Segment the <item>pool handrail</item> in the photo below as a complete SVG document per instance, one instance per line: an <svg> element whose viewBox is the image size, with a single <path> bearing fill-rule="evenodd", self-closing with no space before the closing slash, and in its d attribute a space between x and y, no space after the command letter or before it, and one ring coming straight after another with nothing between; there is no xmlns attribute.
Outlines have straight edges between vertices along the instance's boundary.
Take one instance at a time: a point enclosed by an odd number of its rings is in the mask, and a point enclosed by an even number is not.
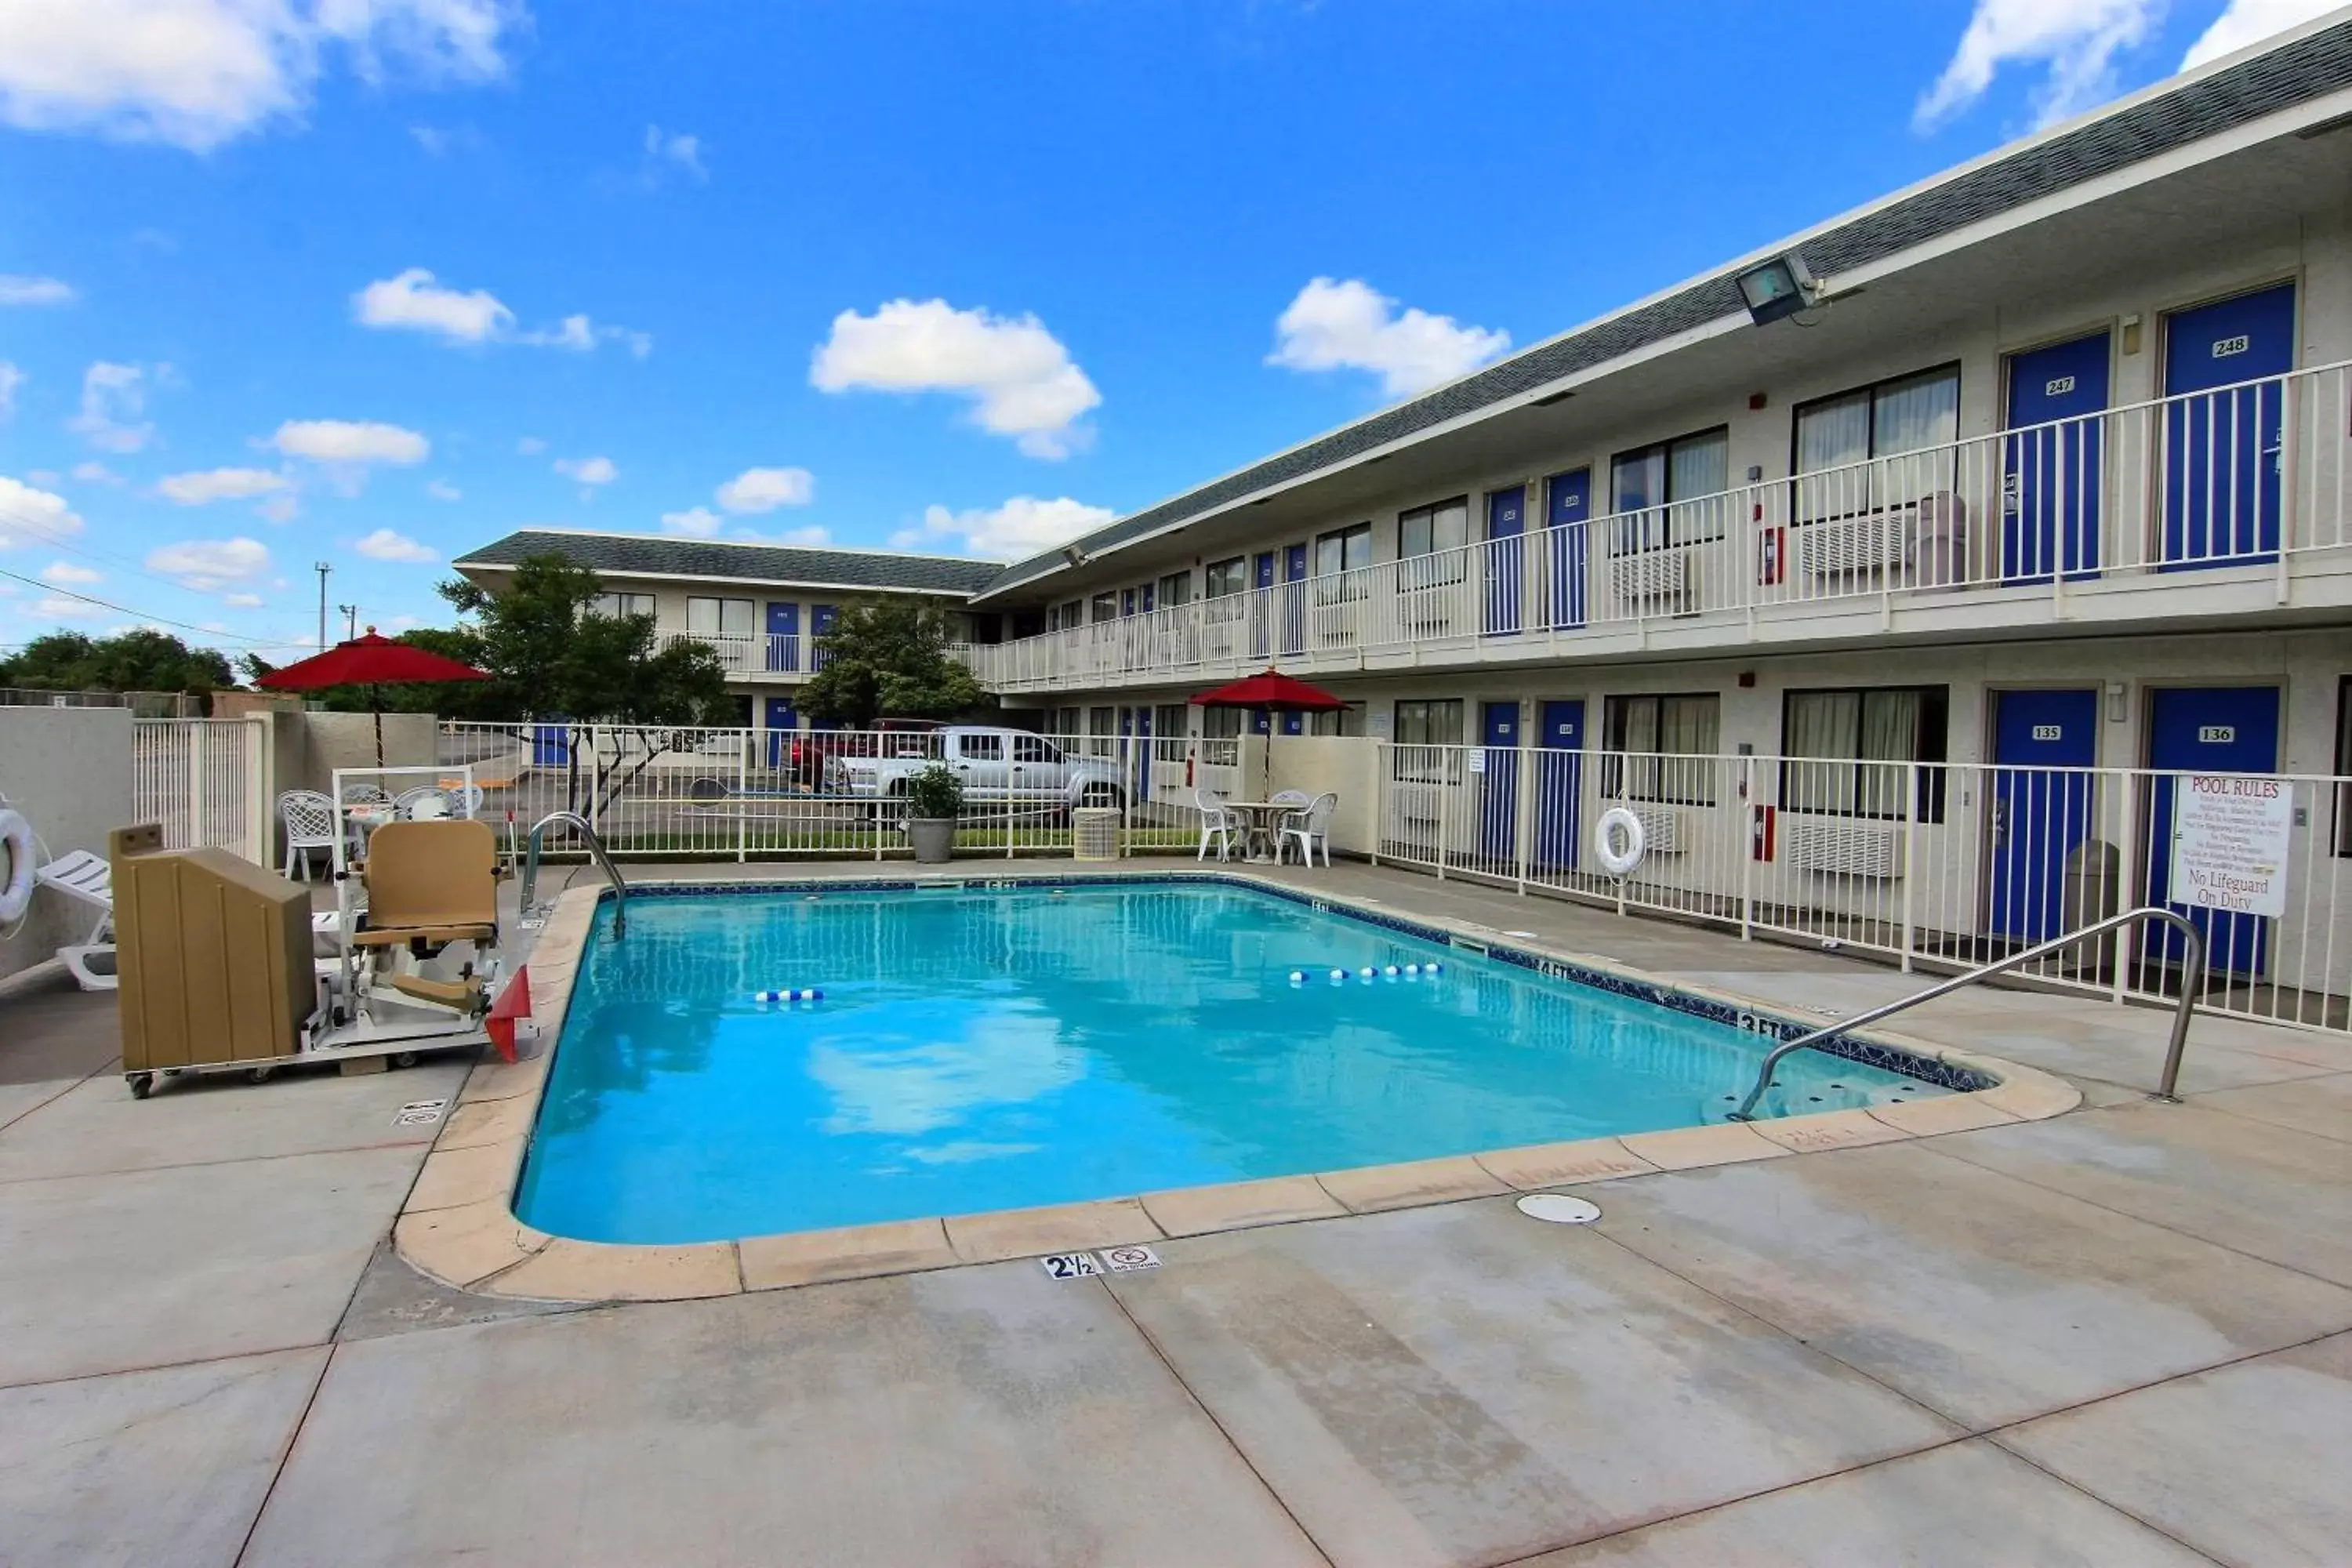
<svg viewBox="0 0 2352 1568"><path fill-rule="evenodd" d="M583 837L595 862L603 868L614 891L614 937L616 942L625 935L627 887L591 824L580 814L561 809L548 814L532 826L528 835L520 895L520 908L527 918L531 912L541 849L542 834L551 825L562 823L572 826Z"/></svg>
<svg viewBox="0 0 2352 1568"><path fill-rule="evenodd" d="M2161 906L2143 906L2100 921L1973 969L1913 994L1865 1011L1776 1047L1768 1054L1749 1091L1728 1121L1753 1121L1753 1110L1770 1082L1772 1072L1785 1057L2032 961L2072 947L2111 930L2147 920L2162 921L2181 931L2186 939L2180 992L2160 1082L2153 1099L2178 1104L2176 1089L2193 1010L2203 979L2205 944L2204 932L2179 912Z"/></svg>

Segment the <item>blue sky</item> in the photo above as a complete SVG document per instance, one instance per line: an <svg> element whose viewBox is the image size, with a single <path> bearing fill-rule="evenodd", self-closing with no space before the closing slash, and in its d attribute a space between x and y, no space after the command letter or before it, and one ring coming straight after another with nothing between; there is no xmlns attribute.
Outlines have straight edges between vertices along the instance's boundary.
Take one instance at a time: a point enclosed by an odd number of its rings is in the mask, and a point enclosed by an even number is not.
<svg viewBox="0 0 2352 1568"><path fill-rule="evenodd" d="M1017 555L1288 445L2180 68L2326 9L2312 0L1818 0L1799 11L1721 0L1611 8L1583 0L1024 0L1024 4L589 0L0 0L0 647L52 628L181 623L232 651L313 635L317 561L331 562L331 599L388 628L446 620L431 590L451 557L519 526L583 527Z"/></svg>

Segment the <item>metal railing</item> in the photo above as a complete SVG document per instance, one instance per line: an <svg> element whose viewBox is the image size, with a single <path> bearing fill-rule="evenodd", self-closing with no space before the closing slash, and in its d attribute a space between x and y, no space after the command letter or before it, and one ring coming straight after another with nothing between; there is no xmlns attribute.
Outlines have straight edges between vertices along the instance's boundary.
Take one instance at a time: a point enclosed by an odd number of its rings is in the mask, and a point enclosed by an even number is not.
<svg viewBox="0 0 2352 1568"><path fill-rule="evenodd" d="M272 863L272 805L268 790L263 723L256 720L139 719L132 721L131 788L133 820L160 823L167 849L218 847L262 865Z"/></svg>
<svg viewBox="0 0 2352 1568"><path fill-rule="evenodd" d="M2352 547L2352 363L2340 363L1965 439L1685 500L1530 529L1520 534L956 651L994 691L1079 689L1168 677L1244 674L1275 661L1300 673L1377 669L1452 651L1465 659L1641 648L1669 629L1677 647L1748 640L1780 620L1843 614L1869 631L1979 625L1990 615L2027 626L2105 614L2142 615L2150 577L2176 587L2228 582L2247 608L2291 601L2300 560ZM1549 516L1548 498L1528 496L1528 511Z"/></svg>
<svg viewBox="0 0 2352 1568"><path fill-rule="evenodd" d="M1771 1083L1771 1075L1782 1059L1798 1050L1809 1048L2036 960L2056 953L2112 930L2151 920L2166 922L2181 932L2185 944L2182 989L2175 1012L2166 1059L2155 1099L2177 1104L2177 1084L2202 972L2204 949L2203 933L2190 921L2172 910L2148 906L2114 915L2075 931L1974 969L1908 996L1875 1007L1775 1047L1765 1058L1754 1084L1728 1121L1752 1121L1755 1106Z"/></svg>
<svg viewBox="0 0 2352 1568"><path fill-rule="evenodd" d="M614 890L614 938L618 942L625 933L625 910L627 886L593 828L584 818L573 812L561 811L548 814L530 828L520 892L520 906L526 918L533 913L535 891L544 832L552 824L567 825L581 835L595 862L601 867Z"/></svg>

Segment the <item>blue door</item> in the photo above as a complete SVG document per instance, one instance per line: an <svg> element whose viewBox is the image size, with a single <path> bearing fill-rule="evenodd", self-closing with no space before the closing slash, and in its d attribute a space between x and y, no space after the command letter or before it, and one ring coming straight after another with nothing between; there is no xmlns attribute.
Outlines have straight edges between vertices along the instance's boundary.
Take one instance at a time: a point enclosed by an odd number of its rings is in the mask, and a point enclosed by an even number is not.
<svg viewBox="0 0 2352 1568"><path fill-rule="evenodd" d="M1540 867L1559 870L1573 870L1579 860L1579 805L1583 742L1584 702L1578 700L1549 700L1541 704L1535 760L1535 844L1532 856Z"/></svg>
<svg viewBox="0 0 2352 1568"><path fill-rule="evenodd" d="M1521 609L1526 501L1525 486L1491 492L1487 499L1487 538L1494 542L1486 553L1486 574L1484 629L1486 635L1514 635L1521 629Z"/></svg>
<svg viewBox="0 0 2352 1568"><path fill-rule="evenodd" d="M781 769L788 763L793 734L798 728L798 719L793 700L778 697L769 697L765 706L765 721L768 731L767 765L771 770Z"/></svg>
<svg viewBox="0 0 2352 1568"><path fill-rule="evenodd" d="M1255 554L1252 565L1252 582L1256 590L1250 606L1251 649L1254 658L1268 658L1273 650L1272 612L1276 557L1273 552Z"/></svg>
<svg viewBox="0 0 2352 1568"><path fill-rule="evenodd" d="M2166 413L2166 509L2163 561L2167 570L2273 560L2279 547L2284 400L2279 382L2247 387L2237 384L2284 374L2294 366L2294 289L2289 284L2170 315L2166 323L2165 395L2173 399Z"/></svg>
<svg viewBox="0 0 2352 1568"><path fill-rule="evenodd" d="M812 670L822 669L829 660L831 651L823 645L823 640L834 631L837 617L837 606L824 605L813 605L810 615L811 653L809 667Z"/></svg>
<svg viewBox="0 0 2352 1568"><path fill-rule="evenodd" d="M1516 855L1516 829L1519 704L1515 702L1486 702L1482 709L1481 745L1485 748L1480 795L1483 800L1480 852L1488 862L1510 861Z"/></svg>
<svg viewBox="0 0 2352 1568"><path fill-rule="evenodd" d="M2009 383L2003 472L2002 577L2011 582L2047 581L2059 570L2070 576L2095 575L2099 563L2105 422L2085 416L2104 412L2109 402L2110 336L2103 332L2015 356L2009 361Z"/></svg>
<svg viewBox="0 0 2352 1568"><path fill-rule="evenodd" d="M1989 930L2024 946L2065 931L2064 876L2069 858L2088 836L2095 799L2094 774L2059 771L2095 766L2099 693L2095 689L2003 691L1995 695ZM2074 911L2085 919L2098 906Z"/></svg>
<svg viewBox="0 0 2352 1568"><path fill-rule="evenodd" d="M536 724L532 731L532 763L534 767L563 767L570 759L570 726L563 722Z"/></svg>
<svg viewBox="0 0 2352 1568"><path fill-rule="evenodd" d="M1297 653L1304 650L1306 643L1306 623L1307 546L1302 542L1287 545L1284 551L1282 607L1282 646L1285 652Z"/></svg>
<svg viewBox="0 0 2352 1568"><path fill-rule="evenodd" d="M1553 476L1546 481L1549 554L1547 623L1552 627L1575 627L1586 625L1586 563L1590 510L1591 473L1588 468Z"/></svg>
<svg viewBox="0 0 2352 1568"><path fill-rule="evenodd" d="M2158 689L2152 693L2148 748L2149 768L2159 771L2149 792L2151 805L2146 831L2147 904L2172 904L2206 932L2208 973L2258 977L2265 971L2267 917L2194 910L2168 900L2176 779L2165 773L2269 774L2276 770L2280 702L2275 687L2206 689ZM2179 961L2182 939L2167 928L2159 950L2168 963Z"/></svg>
<svg viewBox="0 0 2352 1568"><path fill-rule="evenodd" d="M770 602L767 607L768 652L767 668L777 671L796 671L803 667L803 654L800 606L797 603Z"/></svg>

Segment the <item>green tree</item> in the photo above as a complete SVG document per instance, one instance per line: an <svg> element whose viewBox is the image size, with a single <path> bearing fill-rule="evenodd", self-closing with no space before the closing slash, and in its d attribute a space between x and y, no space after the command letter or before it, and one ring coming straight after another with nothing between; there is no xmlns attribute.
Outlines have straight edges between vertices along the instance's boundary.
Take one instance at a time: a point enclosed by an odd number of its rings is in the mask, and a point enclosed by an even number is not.
<svg viewBox="0 0 2352 1568"><path fill-rule="evenodd" d="M833 630L816 645L825 661L804 689L801 706L817 719L854 728L866 726L880 716L952 719L983 707L986 694L971 670L949 654L949 624L944 614L930 606L905 601L845 607L838 616Z"/></svg>
<svg viewBox="0 0 2352 1568"><path fill-rule="evenodd" d="M205 694L236 685L228 659L215 649L190 647L170 634L142 628L100 639L77 633L54 633L34 638L15 658L0 662L0 684L63 690L152 691Z"/></svg>

